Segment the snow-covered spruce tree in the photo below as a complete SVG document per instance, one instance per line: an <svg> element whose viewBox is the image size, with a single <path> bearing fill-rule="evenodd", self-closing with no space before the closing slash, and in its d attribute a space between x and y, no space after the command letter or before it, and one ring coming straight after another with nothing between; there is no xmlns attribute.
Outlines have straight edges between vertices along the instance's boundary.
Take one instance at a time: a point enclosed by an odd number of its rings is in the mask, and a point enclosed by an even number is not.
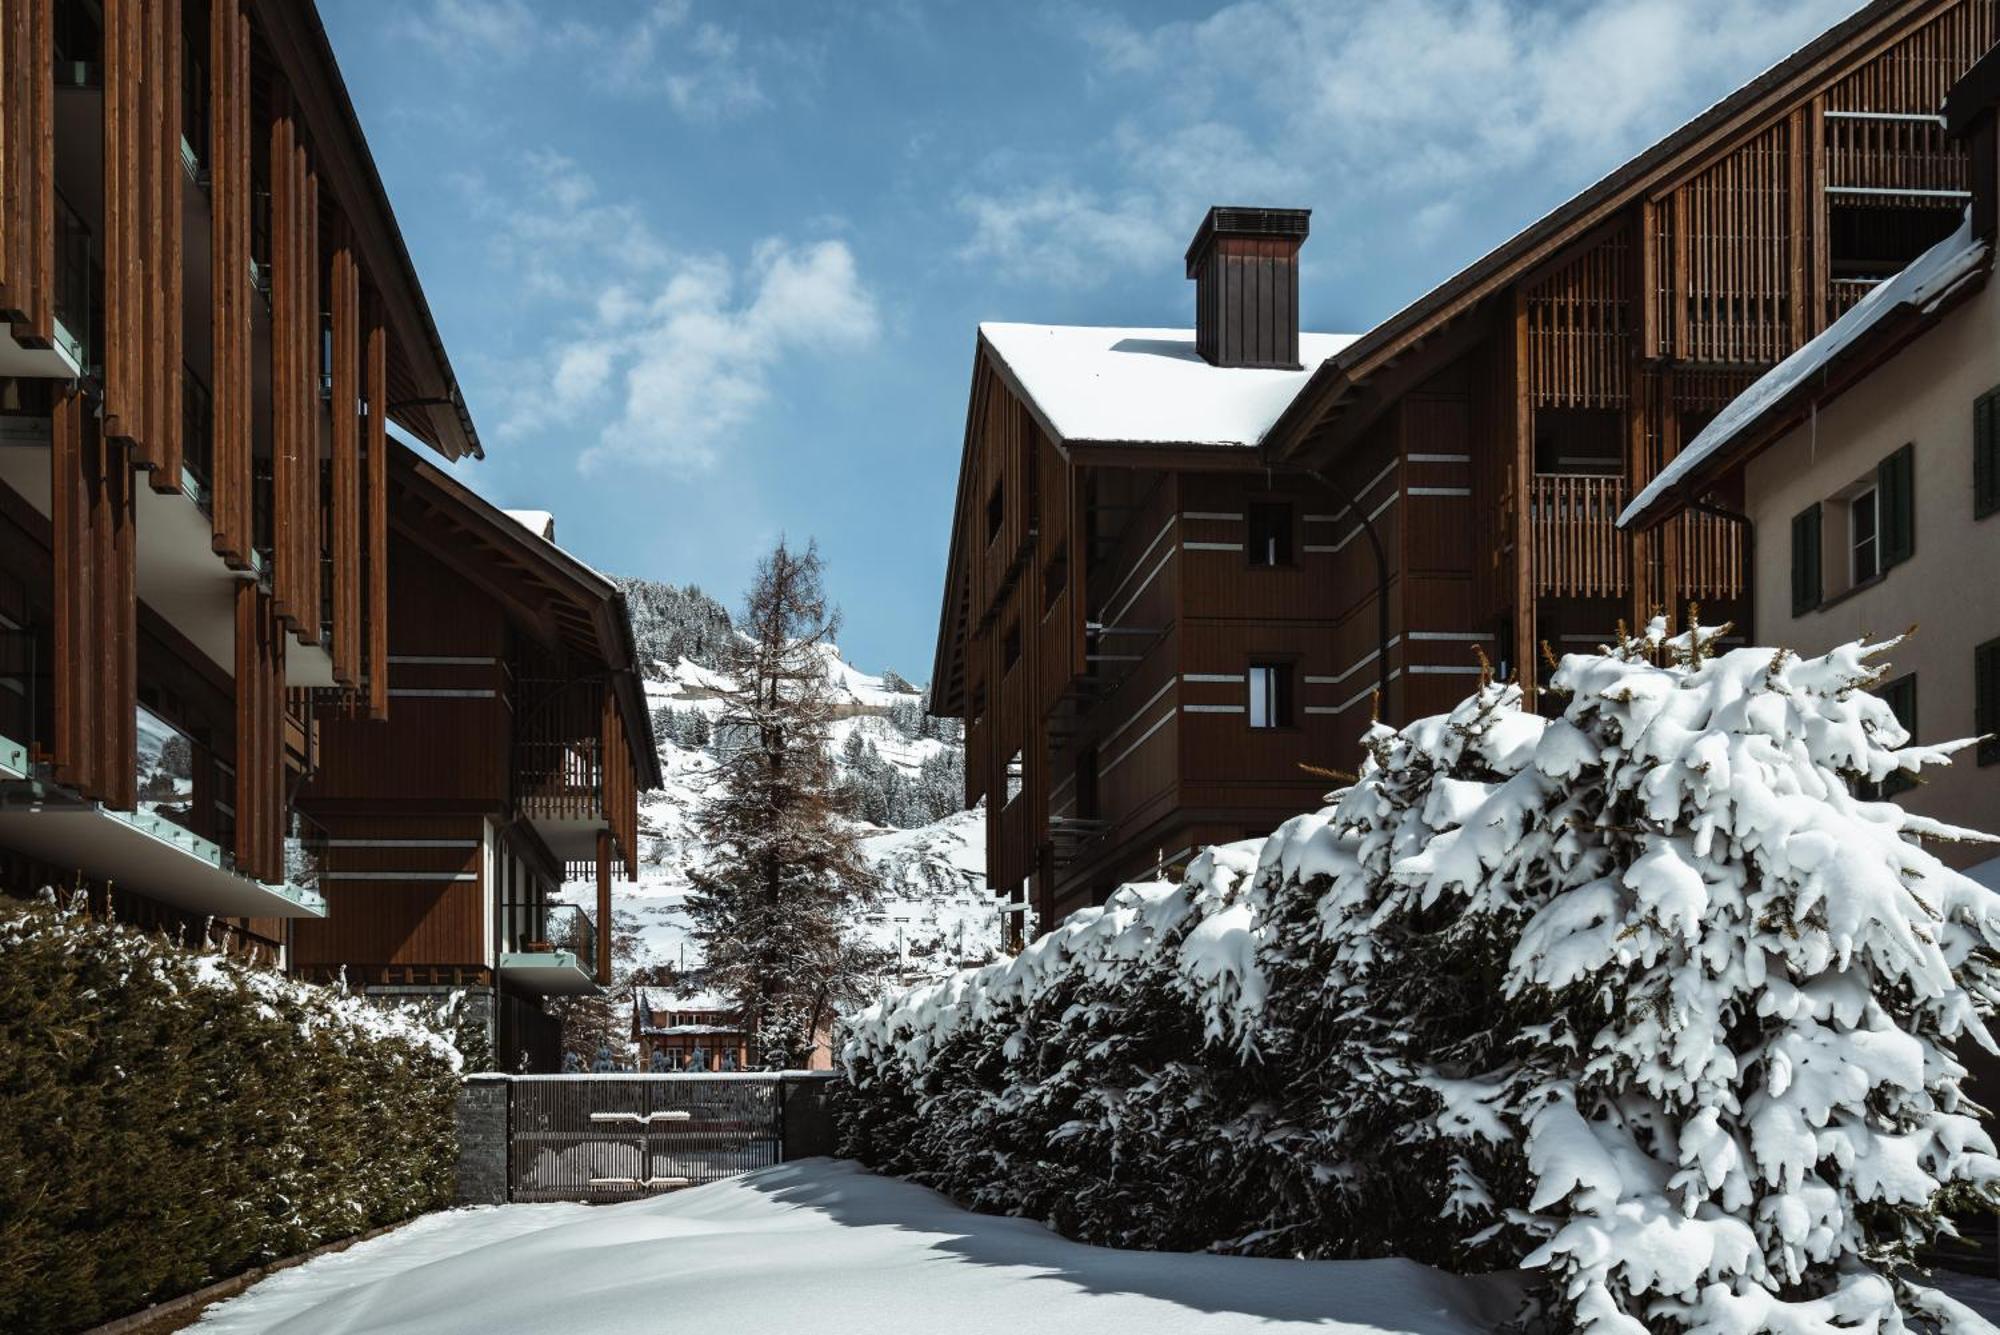
<svg viewBox="0 0 2000 1335"><path fill-rule="evenodd" d="M1530 1268L1553 1326L1595 1331L1817 1332L1991 1328L1914 1280L1910 1259L1956 1207L1994 1204L2000 1166L1961 1089L1953 1044L1981 1042L1995 1000L2000 898L1938 862L1921 838L1974 838L1853 793L1960 749L1914 746L1870 687L1887 646L1849 646L1810 660L1758 648L1718 654L1713 629L1670 638L1659 623L1613 650L1566 658L1553 680L1567 707L1554 721L1523 713L1513 688L1487 686L1450 714L1370 733L1362 775L1325 811L1290 822L1264 844L1254 877L1221 912L1195 906L1234 879L1226 860L1197 860L1182 888L1134 889L1066 922L1020 957L883 1003L851 1025L849 1139L860 1149L988 1207L1043 1214L1086 1233L1100 1216L1064 1220L1045 1194L1063 1182L1126 1210L1134 1243L1219 1246L1289 1255L1408 1254L1467 1270ZM1165 1220L1104 1191L1106 1144L1117 1145L1118 1178L1174 1178L1190 1143L1131 1133L1162 1113L1179 1117L1193 1090L1241 1203ZM1120 988L1105 961L1135 983L1176 958L1188 1003L1213 1020L1186 1049L1196 1074L1151 1086L1128 1079L1126 1058L1172 1021L1173 989ZM1250 965L1189 972L1190 946L1213 933L1257 943ZM1140 929L1145 918L1198 917L1188 933Z"/></svg>
<svg viewBox="0 0 2000 1335"><path fill-rule="evenodd" d="M1533 766L1564 795L1531 833L1561 877L1514 944L1504 989L1510 1001L1546 1011L1548 1031L1523 1030L1516 1050L1577 1048L1568 1070L1542 1059L1511 1108L1536 1185L1524 1223L1549 1237L1526 1262L1548 1268L1579 1327L1608 1333L1668 1328L1728 1331L1898 1330L1912 1313L1987 1327L1902 1275L1917 1246L1948 1226L1945 1208L2000 1202L2000 1162L1962 1091L1953 1042L1992 1044L1982 1019L1999 999L2000 897L1941 864L1918 840L1979 837L1852 794L1855 786L1939 762L1969 743L1917 747L1870 687L1894 641L1804 659L1763 649L1715 653L1713 631L1666 638L1659 624L1610 655L1567 658L1554 682L1572 698L1537 746Z"/></svg>
<svg viewBox="0 0 2000 1335"><path fill-rule="evenodd" d="M700 817L701 832L714 848L713 860L690 875L695 891L687 904L712 985L734 999L755 1046L752 1063L775 1068L807 1061L817 1033L831 1023L838 1008L860 998L871 974L866 961L849 941L852 905L873 895L873 873L857 853L856 836L840 818L828 733L835 711L824 664L839 621L823 593L822 564L815 545L797 553L781 541L761 565L721 668L732 681L717 722L718 782Z"/></svg>

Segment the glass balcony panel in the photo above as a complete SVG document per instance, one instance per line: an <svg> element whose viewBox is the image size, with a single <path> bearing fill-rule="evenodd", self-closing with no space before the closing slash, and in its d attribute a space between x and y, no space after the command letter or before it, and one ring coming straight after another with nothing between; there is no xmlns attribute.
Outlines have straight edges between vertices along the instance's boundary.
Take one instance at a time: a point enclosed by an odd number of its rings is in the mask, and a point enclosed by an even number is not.
<svg viewBox="0 0 2000 1335"><path fill-rule="evenodd" d="M136 709L137 739L137 810L165 819L194 835L206 837L196 823L194 772L203 750L185 733L142 705Z"/></svg>

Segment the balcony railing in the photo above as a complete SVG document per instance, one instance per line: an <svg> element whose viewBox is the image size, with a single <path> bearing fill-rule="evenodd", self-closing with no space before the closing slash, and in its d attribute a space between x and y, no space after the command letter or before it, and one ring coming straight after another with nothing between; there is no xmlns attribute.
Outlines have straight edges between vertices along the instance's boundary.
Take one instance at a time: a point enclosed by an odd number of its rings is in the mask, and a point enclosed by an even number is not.
<svg viewBox="0 0 2000 1335"><path fill-rule="evenodd" d="M183 365L182 415L183 487L204 511L210 511L212 500L214 424L213 400L209 387L189 365Z"/></svg>
<svg viewBox="0 0 2000 1335"><path fill-rule="evenodd" d="M1533 539L1537 592L1545 595L1591 597L1622 595L1630 589L1629 542L1615 527L1626 496L1626 480L1615 475L1537 473L1532 477L1529 495L1529 517Z"/></svg>
<svg viewBox="0 0 2000 1335"><path fill-rule="evenodd" d="M283 848L286 884L317 894L321 892L321 880L326 869L329 844L329 833L313 819L296 810L291 813Z"/></svg>
<svg viewBox="0 0 2000 1335"><path fill-rule="evenodd" d="M508 904L503 920L509 928L504 948L507 953L528 955L567 954L575 957L578 966L586 973L595 973L597 936L594 921L581 907L569 904L541 902Z"/></svg>
<svg viewBox="0 0 2000 1335"><path fill-rule="evenodd" d="M1563 597L1620 597L1631 590L1630 539L1615 526L1630 492L1624 478L1616 475L1542 473L1533 475L1529 496L1537 593ZM1717 515L1690 510L1669 521L1676 552L1675 567L1677 593L1686 599L1730 599L1742 596L1745 588L1743 524Z"/></svg>
<svg viewBox="0 0 2000 1335"><path fill-rule="evenodd" d="M58 193L55 198L54 244L56 268L56 283L54 297L55 338L64 353L86 374L93 372L93 279L90 229L78 212Z"/></svg>
<svg viewBox="0 0 2000 1335"><path fill-rule="evenodd" d="M136 708L137 753L136 758L137 810L161 818L196 837L207 837L196 814L195 766L206 763L206 751L192 737L142 705Z"/></svg>

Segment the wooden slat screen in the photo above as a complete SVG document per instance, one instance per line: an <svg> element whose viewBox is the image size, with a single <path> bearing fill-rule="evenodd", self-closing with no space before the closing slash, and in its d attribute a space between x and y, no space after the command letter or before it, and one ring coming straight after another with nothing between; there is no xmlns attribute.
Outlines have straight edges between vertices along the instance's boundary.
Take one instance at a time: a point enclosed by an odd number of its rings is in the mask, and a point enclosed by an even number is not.
<svg viewBox="0 0 2000 1335"><path fill-rule="evenodd" d="M1623 229L1591 248L1536 285L1528 295L1527 309L1535 406L1598 408L1624 406L1627 392L1626 376L1632 315L1630 232Z"/></svg>
<svg viewBox="0 0 2000 1335"><path fill-rule="evenodd" d="M1564 596L1618 596L1630 588L1629 545L1614 525L1625 500L1626 487L1622 477L1586 474L1533 474L1529 496L1537 593Z"/></svg>

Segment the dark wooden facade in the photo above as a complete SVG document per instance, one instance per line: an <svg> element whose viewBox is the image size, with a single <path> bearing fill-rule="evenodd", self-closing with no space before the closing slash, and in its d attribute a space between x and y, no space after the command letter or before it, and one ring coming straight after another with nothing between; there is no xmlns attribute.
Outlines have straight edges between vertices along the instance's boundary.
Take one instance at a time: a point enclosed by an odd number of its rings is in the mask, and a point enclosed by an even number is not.
<svg viewBox="0 0 2000 1335"><path fill-rule="evenodd" d="M661 782L627 614L617 587L400 446L391 445L388 472L390 611L387 630L389 723L353 710L321 710L322 759L299 801L329 833L326 919L296 928L295 954L300 972L376 988L488 984L517 999L538 998L537 984L510 976L507 958L551 953L555 891L565 879L594 879L599 891L591 941L570 943L594 959L597 981L610 981L609 888L614 872L637 877L637 793Z"/></svg>
<svg viewBox="0 0 2000 1335"><path fill-rule="evenodd" d="M1365 458L1391 459L1403 498L1434 481L1455 489L1452 504L1403 506L1418 538L1398 561L1400 623L1449 622L1480 633L1498 670L1534 684L1547 679L1551 655L1605 641L1619 622L1663 612L1755 627L1745 579L1749 536L1727 492L1636 540L1614 526L1628 500L1734 396L1956 225L1969 199L1966 156L1936 117L1947 89L2000 37L2000 5L1991 0L1879 0L1373 331L1321 367L1265 442L1272 466L1329 470ZM1464 684L1419 671L1423 658L1408 640L1397 647L1390 713L1404 719L1447 707Z"/></svg>
<svg viewBox="0 0 2000 1335"><path fill-rule="evenodd" d="M1265 832L1331 786L1299 765L1352 768L1371 712L1392 723L1448 708L1478 679L1483 661L1534 686L1560 652L1605 641L1619 623L1661 610L1753 624L1744 573L1749 537L1723 497L1634 541L1614 526L1627 499L1740 390L1955 225L1967 199L1965 154L1935 119L1945 91L2000 35L1997 0L1879 0L1318 367L1258 446L1228 450L1064 442L983 340L976 359L934 680L936 708L968 720L968 799L989 804L989 879L1003 898L1031 897L1044 925L1212 842ZM1291 664L1290 727L1246 729L1243 676L1253 663ZM1266 503L1289 507L1291 561L1252 567L1243 554L1249 516Z"/></svg>
<svg viewBox="0 0 2000 1335"><path fill-rule="evenodd" d="M0 731L28 748L40 779L113 810L132 810L141 755L136 713L146 709L194 750L192 803L177 818L256 882L285 883L299 840L290 794L320 754L316 714L385 711L386 542L382 470L387 420L451 458L480 449L313 6L260 0L0 0L0 428L0 524L12 693ZM92 882L91 869L15 856L13 879ZM120 890L144 899L147 886L126 876Z"/></svg>

